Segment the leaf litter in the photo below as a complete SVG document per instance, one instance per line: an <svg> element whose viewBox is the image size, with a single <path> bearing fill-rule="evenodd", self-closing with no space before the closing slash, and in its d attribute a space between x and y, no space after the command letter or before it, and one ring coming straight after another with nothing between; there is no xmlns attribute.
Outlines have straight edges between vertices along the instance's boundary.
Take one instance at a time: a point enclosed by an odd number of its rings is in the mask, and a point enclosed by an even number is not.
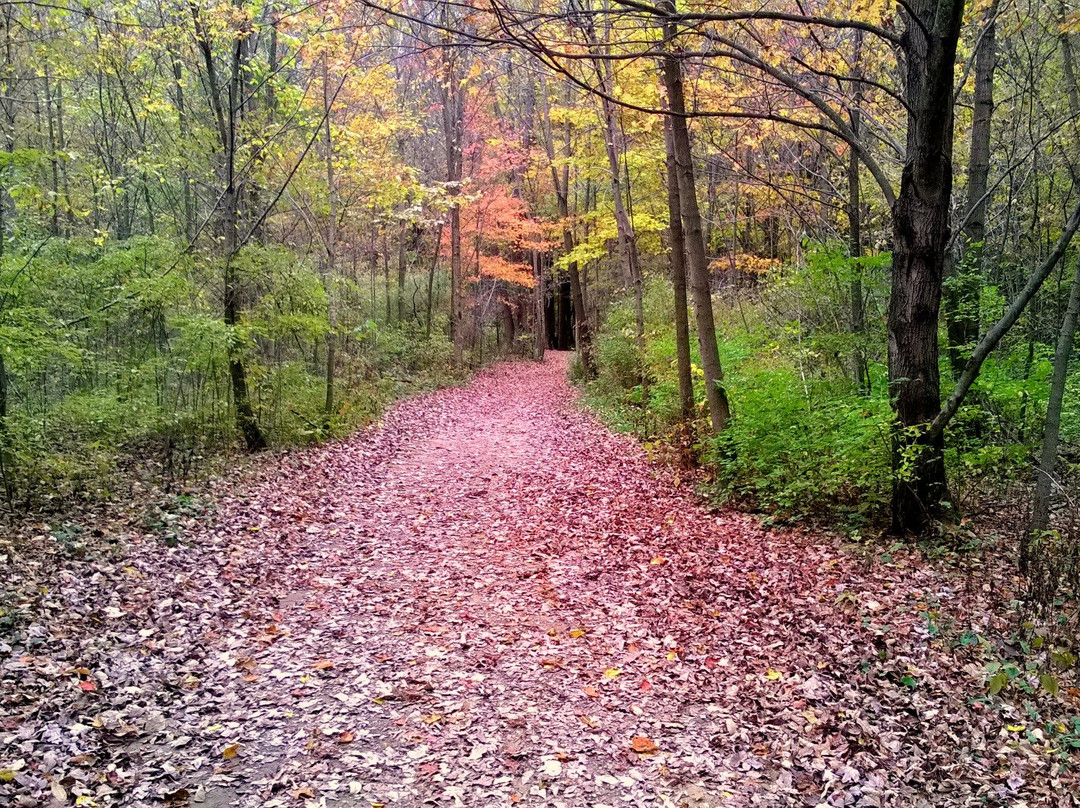
<svg viewBox="0 0 1080 808"><path fill-rule="evenodd" d="M747 516L712 511L628 438L611 434L580 408L566 381L566 356L552 354L544 364L504 364L480 373L471 384L403 401L378 426L342 443L262 459L248 474L214 483L214 513L186 520L182 541L166 547L138 518L113 519L75 553L41 525L31 525L0 542L5 571L0 630L0 805L416 806L1013 805L1076 805L1078 756L1032 727L1023 707L988 695L979 668L926 626L925 597L969 622L988 609L985 585L965 585L905 550L873 563L847 554L828 536L764 529ZM1063 725L1076 711L1065 695L1048 706Z"/></svg>

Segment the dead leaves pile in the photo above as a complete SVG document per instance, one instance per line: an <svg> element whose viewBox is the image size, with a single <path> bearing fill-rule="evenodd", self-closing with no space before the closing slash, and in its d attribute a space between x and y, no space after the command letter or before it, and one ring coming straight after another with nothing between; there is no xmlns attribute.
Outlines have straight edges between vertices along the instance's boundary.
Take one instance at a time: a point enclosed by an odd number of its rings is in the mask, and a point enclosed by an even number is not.
<svg viewBox="0 0 1080 808"><path fill-rule="evenodd" d="M486 372L467 388L443 391L398 405L378 429L324 449L269 458L253 478L218 484L216 514L191 526L180 546L169 549L128 522L115 523L79 557L65 552L43 528L0 543L10 575L0 606L0 803L18 805L403 806L987 805L1070 805L1076 790L1077 760L1021 730L1020 708L992 697L956 651L934 637L918 607L931 596L940 609L978 620L977 595L903 551L875 565L857 564L823 537L764 531L745 517L707 512L627 439L611 435L578 408L564 380L565 358L555 355L544 365L505 365Z"/></svg>

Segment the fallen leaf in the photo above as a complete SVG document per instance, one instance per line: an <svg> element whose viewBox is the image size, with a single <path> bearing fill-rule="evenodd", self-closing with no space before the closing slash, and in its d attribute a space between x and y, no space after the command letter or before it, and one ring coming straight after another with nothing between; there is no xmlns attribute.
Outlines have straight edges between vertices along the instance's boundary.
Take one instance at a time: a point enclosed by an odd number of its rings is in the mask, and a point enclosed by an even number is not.
<svg viewBox="0 0 1080 808"><path fill-rule="evenodd" d="M614 668L609 668L604 671L604 677L608 679L614 679L621 675L621 670Z"/></svg>
<svg viewBox="0 0 1080 808"><path fill-rule="evenodd" d="M631 747L633 751L643 755L653 754L659 751L659 747L649 738L645 736L635 736L631 742Z"/></svg>
<svg viewBox="0 0 1080 808"><path fill-rule="evenodd" d="M66 804L68 797L66 790L57 779L50 779L50 790L55 799L62 804Z"/></svg>
<svg viewBox="0 0 1080 808"><path fill-rule="evenodd" d="M224 748L221 755L226 759L232 759L236 757L240 748L240 744L232 744Z"/></svg>

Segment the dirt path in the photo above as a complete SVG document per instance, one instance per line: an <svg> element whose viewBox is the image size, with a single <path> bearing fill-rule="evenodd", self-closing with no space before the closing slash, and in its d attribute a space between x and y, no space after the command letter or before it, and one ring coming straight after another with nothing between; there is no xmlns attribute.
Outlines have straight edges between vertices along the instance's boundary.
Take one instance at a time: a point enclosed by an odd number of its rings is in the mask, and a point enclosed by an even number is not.
<svg viewBox="0 0 1080 808"><path fill-rule="evenodd" d="M96 607L124 623L93 661L98 687L79 698L111 697L114 724L133 731L111 741L121 770L97 804L201 804L207 806L602 806L1067 804L1072 774L1002 725L1006 717L969 700L981 691L981 670L960 671L963 660L932 640L933 629L919 611L956 596L927 570L900 557L865 569L816 537L764 531L748 518L704 510L671 473L653 467L633 441L610 434L577 406L565 379L565 357L554 355L543 365L505 365L486 372L468 386L404 402L374 432L333 447L283 459L192 534L190 547L175 554L164 585L145 585L142 600L122 591ZM31 760L48 745L41 725L29 720L15 725ZM57 763L38 782L93 795ZM161 551L143 544L130 568L161 575ZM77 701L55 725L92 709ZM154 704L154 681L171 695Z"/></svg>

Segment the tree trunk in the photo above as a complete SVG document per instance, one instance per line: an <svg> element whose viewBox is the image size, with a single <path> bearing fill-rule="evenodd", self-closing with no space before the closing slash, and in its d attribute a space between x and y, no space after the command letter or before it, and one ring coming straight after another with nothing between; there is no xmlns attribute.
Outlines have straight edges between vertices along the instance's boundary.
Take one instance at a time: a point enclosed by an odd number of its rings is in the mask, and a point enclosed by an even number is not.
<svg viewBox="0 0 1080 808"><path fill-rule="evenodd" d="M425 333L427 338L430 339L432 327L433 309L433 291L435 276L438 264L439 252L441 248L441 238L443 230L443 223L437 224L434 240L434 249L432 258L429 268L427 284L427 296L425 318Z"/></svg>
<svg viewBox="0 0 1080 808"><path fill-rule="evenodd" d="M666 156L667 190L670 242L670 263L674 292L677 371L679 385L680 411L683 418L688 419L692 416L694 402L690 351L686 275L685 241L681 218L681 204L670 117L664 119Z"/></svg>
<svg viewBox="0 0 1080 808"><path fill-rule="evenodd" d="M949 361L953 379L960 378L972 347L979 337L981 287L983 283L982 266L986 225L991 126L993 111L993 82L996 65L996 27L997 1L987 10L987 21L978 44L975 68L974 108L967 175L967 203L961 243L962 259L959 267L947 265L947 279L943 301L945 314Z"/></svg>
<svg viewBox="0 0 1080 808"><path fill-rule="evenodd" d="M542 254L538 250L534 250L533 254L535 306L535 331L534 360L543 362L547 338L545 276Z"/></svg>
<svg viewBox="0 0 1080 808"><path fill-rule="evenodd" d="M570 126L568 121L564 129L564 162L561 172L555 162L553 134L550 118L550 100L547 93L546 81L541 81L542 108L542 122L544 129L544 145L548 160L556 197L558 214L563 223L562 237L564 254L569 255L575 247L574 233L569 223L569 162L571 155ZM577 262L569 262L567 268L570 277L574 316L575 346L579 352L584 378L589 379L596 377L596 368L592 353L592 340L585 299L584 287Z"/></svg>
<svg viewBox="0 0 1080 808"><path fill-rule="evenodd" d="M1055 355L1041 451L1038 465L1032 512L1029 528L1021 543L1020 570L1026 572L1032 558L1032 550L1037 547L1043 533L1049 526L1060 440L1060 424L1069 366L1073 351L1077 322L1080 315L1080 257L1075 266L1068 305L1060 330Z"/></svg>
<svg viewBox="0 0 1080 808"><path fill-rule="evenodd" d="M450 336L453 346L453 360L455 368L459 370L463 367L463 353L462 302L463 290L460 207L456 200L460 193L463 168L462 153L464 126L464 100L461 95L463 90L455 68L452 47L445 47L442 52L444 79L442 87L443 115L443 129L448 190L451 197L450 216L450 273L451 277L450 300ZM443 13L445 25L447 12L444 6Z"/></svg>
<svg viewBox="0 0 1080 808"><path fill-rule="evenodd" d="M663 58L663 72L671 114L672 141L686 246L689 262L689 281L694 308L700 353L712 428L717 435L724 429L730 417L729 403L723 385L723 373L718 350L712 303L708 261L705 249L701 219L696 192L691 148L687 124L681 65L677 56L669 53ZM665 37L673 39L676 32L674 23L665 23ZM673 4L669 2L668 7L673 9Z"/></svg>
<svg viewBox="0 0 1080 808"><path fill-rule="evenodd" d="M241 195L236 173L237 119L243 101L241 87L245 41L241 36L233 46L231 56L232 73L224 90L220 84L209 38L205 32L199 7L193 3L189 6L192 13L197 47L203 55L207 90L223 151L225 174L225 190L222 198L225 259L223 278L224 320L229 332L228 365L237 425L249 450L255 451L266 448L266 440L259 426L249 396L242 353L237 336L239 305L239 290L233 262L239 248L240 201Z"/></svg>
<svg viewBox="0 0 1080 808"><path fill-rule="evenodd" d="M1063 318L1056 347L1040 457L1037 467L1031 519L1027 531L1021 538L1019 565L1022 572L1028 571L1044 532L1049 528L1060 442L1060 424L1069 366L1072 357L1078 318L1080 314L1080 257L1076 261L1067 309ZM1061 46L1070 112L1075 116L1080 112L1080 84L1075 73L1073 48L1067 29L1063 25L1058 41ZM1064 17L1065 9L1062 3L1061 12Z"/></svg>
<svg viewBox="0 0 1080 808"><path fill-rule="evenodd" d="M404 323L405 317L405 295L404 290L406 278L407 258L407 247L406 238L407 224L403 219L399 226L398 260L397 275L397 315L399 324Z"/></svg>
<svg viewBox="0 0 1080 808"><path fill-rule="evenodd" d="M323 56L324 141L326 178L329 203L329 212L325 237L325 256L323 276L322 280L327 300L328 319L325 398L324 407L328 420L334 409L336 357L336 338L337 316L334 295L334 276L336 264L337 229L337 192L334 160L331 118L332 97L329 85L328 55Z"/></svg>
<svg viewBox="0 0 1080 808"><path fill-rule="evenodd" d="M952 180L953 88L955 58L964 4L963 0L913 0L904 13L907 23L902 41L906 58L907 100L909 111L906 161L903 169L900 191L893 209L894 244L891 294L888 315L889 391L899 421L893 435L892 530L897 533L920 533L948 495L942 433L925 440L925 430L941 409L937 334L949 221Z"/></svg>
<svg viewBox="0 0 1080 808"><path fill-rule="evenodd" d="M635 309L635 338L642 385L646 381L644 363L644 327L643 280L639 254L632 222L626 208L623 189L620 150L621 140L615 103L610 99L614 92L614 76L611 60L596 57L593 62L599 85L603 93L600 97L601 117L604 128L604 141L609 170L621 268L624 280L630 283L634 291ZM587 34L593 47L598 50L607 48L607 37L600 43L590 22Z"/></svg>
<svg viewBox="0 0 1080 808"><path fill-rule="evenodd" d="M862 240L861 225L862 213L861 188L859 171L860 165L857 150L849 146L847 173L848 177L848 196L847 213L849 221L849 250L852 263L852 277L850 289L850 327L854 342L852 353L852 378L858 389L864 394L869 394L869 374L863 341L866 328L863 284L862 279ZM853 137L860 137L862 93L857 87L849 116ZM855 72L858 78L861 70L862 33L856 32Z"/></svg>

